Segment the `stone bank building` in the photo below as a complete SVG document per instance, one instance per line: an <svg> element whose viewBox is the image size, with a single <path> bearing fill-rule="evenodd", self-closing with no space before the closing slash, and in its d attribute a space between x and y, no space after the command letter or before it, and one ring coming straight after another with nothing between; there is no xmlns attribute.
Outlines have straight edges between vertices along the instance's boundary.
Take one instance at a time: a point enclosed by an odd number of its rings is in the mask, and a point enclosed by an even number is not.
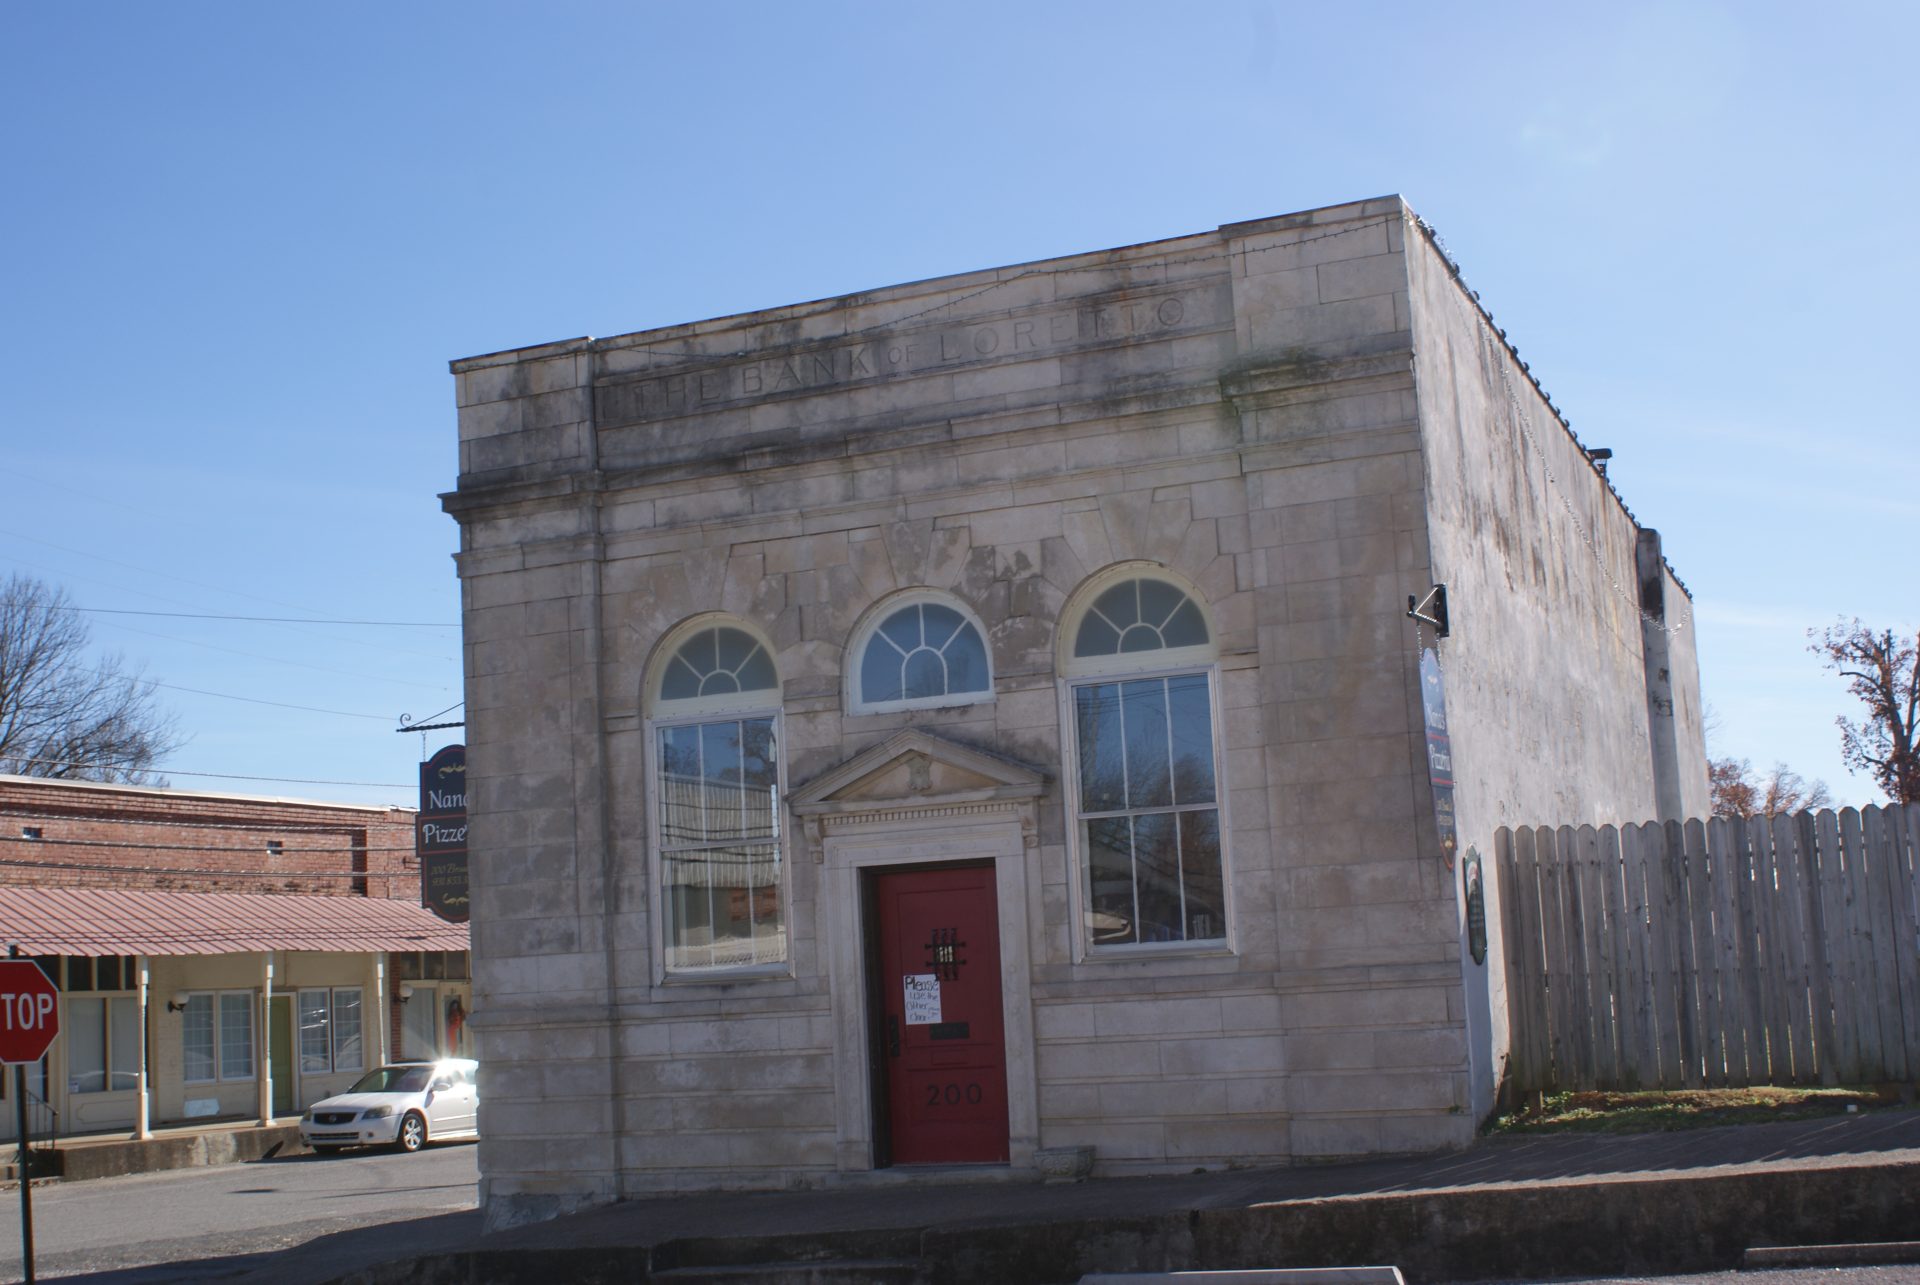
<svg viewBox="0 0 1920 1285"><path fill-rule="evenodd" d="M1074 1158L1117 1174L1462 1146L1491 1105L1506 1039L1501 976L1470 949L1464 874L1501 824L1606 823L1704 813L1706 772L1688 594L1411 210L1389 197L1224 227L1190 236L605 339L576 339L456 361L461 476L443 504L462 526L473 890L474 999L486 1084L483 1196L493 1225L650 1191L848 1181L881 1169L980 1165L1017 1177ZM1442 676L1459 860L1437 818L1420 658ZM1407 611L1446 585L1446 636ZM1499 891L1486 892L1497 963Z"/></svg>

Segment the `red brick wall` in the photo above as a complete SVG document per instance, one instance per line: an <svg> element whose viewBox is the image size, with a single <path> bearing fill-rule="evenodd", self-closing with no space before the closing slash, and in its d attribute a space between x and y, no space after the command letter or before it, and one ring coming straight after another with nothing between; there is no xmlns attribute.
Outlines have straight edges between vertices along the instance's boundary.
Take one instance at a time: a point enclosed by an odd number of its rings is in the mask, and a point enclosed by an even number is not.
<svg viewBox="0 0 1920 1285"><path fill-rule="evenodd" d="M418 901L418 867L413 855L413 809L342 805L0 777L0 881L17 886L141 887L187 891L364 895ZM21 837L28 826L40 829L38 841ZM270 841L282 845L279 853L269 852Z"/></svg>

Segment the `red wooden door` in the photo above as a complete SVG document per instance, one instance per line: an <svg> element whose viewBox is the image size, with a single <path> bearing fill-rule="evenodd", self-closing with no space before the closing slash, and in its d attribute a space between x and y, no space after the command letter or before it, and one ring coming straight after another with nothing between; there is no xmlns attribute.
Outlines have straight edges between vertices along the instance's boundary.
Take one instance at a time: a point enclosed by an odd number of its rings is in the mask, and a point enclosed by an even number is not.
<svg viewBox="0 0 1920 1285"><path fill-rule="evenodd" d="M875 876L882 1057L892 1164L1007 1162L1009 1152L1004 1028L994 871L992 866L887 872Z"/></svg>

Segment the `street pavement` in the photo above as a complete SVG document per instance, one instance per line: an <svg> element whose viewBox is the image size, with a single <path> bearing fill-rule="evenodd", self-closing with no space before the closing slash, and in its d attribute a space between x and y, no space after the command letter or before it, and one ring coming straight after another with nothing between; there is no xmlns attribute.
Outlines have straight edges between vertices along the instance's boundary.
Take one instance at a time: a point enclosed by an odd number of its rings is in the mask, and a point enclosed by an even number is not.
<svg viewBox="0 0 1920 1285"><path fill-rule="evenodd" d="M41 1183L33 1191L36 1275L48 1279L107 1271L122 1280L162 1281L230 1279L273 1262L275 1281L323 1280L339 1273L317 1263L309 1270L312 1247L342 1234L355 1240L362 1262L465 1243L478 1233L476 1146L465 1143L435 1145L415 1155L368 1151L328 1157L298 1155L223 1166L140 1174L81 1182ZM19 1280L22 1274L17 1185L0 1192L0 1279ZM441 1239L427 1239L429 1230L446 1227Z"/></svg>
<svg viewBox="0 0 1920 1285"><path fill-rule="evenodd" d="M241 1285L313 1285L394 1259L474 1250L540 1258L542 1251L624 1249L720 1237L771 1240L887 1231L956 1233L985 1228L1089 1226L1196 1211L1296 1208L1303 1202L1361 1209L1393 1196L1512 1190L1567 1193L1599 1215L1614 1190L1624 1194L1654 1178L1749 1180L1852 1168L1887 1169L1890 1182L1904 1182L1920 1162L1920 1111L1892 1110L1822 1120L1623 1136L1569 1135L1485 1140L1465 1152L1416 1158L1158 1177L1104 1179L1065 1185L995 1182L907 1185L887 1171L832 1189L637 1200L483 1237L472 1204L471 1146L429 1154L469 1165L459 1178L413 1167L422 1157L379 1156L258 1162L209 1172L246 1175L192 1197L219 1205L219 1228L182 1220L171 1239L135 1228L120 1253L152 1256L112 1259L106 1244L62 1260L41 1233L43 1273L121 1269L85 1278L106 1285L155 1285L162 1281L219 1280ZM99 1222L145 1202L152 1185L186 1181L177 1174L76 1185L102 1195L57 1218ZM1920 1283L1918 1266L1739 1275L1739 1285ZM240 1205L284 1195L291 1205L269 1218L238 1213ZM296 1195L295 1172L324 1180ZM1735 1278L1710 1274L1688 1279L1719 1284ZM419 1201L411 1215L396 1212L410 1201ZM170 1265L130 1270L135 1262ZM1620 1276L1619 1285L1649 1277Z"/></svg>

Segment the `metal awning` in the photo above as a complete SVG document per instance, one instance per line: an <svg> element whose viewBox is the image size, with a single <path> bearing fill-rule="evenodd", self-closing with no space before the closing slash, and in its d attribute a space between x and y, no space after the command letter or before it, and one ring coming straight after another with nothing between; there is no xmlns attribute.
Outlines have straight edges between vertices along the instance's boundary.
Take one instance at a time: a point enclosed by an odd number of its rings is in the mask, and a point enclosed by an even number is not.
<svg viewBox="0 0 1920 1285"><path fill-rule="evenodd" d="M0 947L16 944L24 955L128 955L173 956L298 951L327 952L462 951L469 949L468 926L446 922L420 906L402 901L366 897L60 888L0 887Z"/></svg>

